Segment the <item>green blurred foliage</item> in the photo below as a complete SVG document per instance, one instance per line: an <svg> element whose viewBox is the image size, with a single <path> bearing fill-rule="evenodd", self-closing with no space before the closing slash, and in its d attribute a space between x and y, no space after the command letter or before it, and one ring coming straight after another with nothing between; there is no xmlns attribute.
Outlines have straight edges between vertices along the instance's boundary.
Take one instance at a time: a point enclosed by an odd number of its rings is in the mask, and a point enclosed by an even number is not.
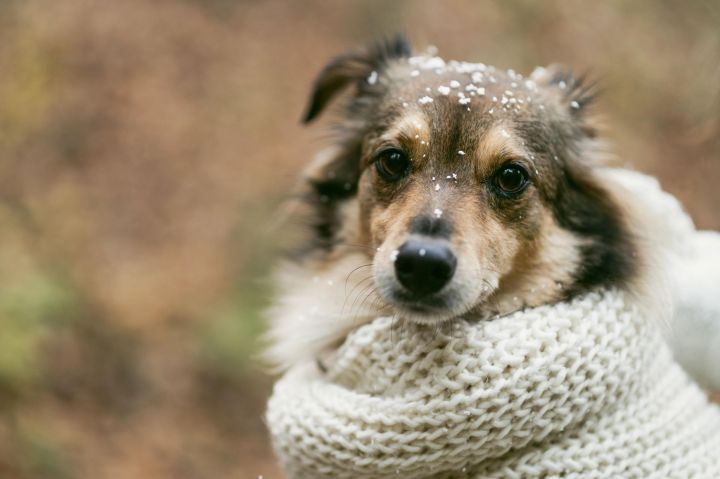
<svg viewBox="0 0 720 479"><path fill-rule="evenodd" d="M261 309L265 302L257 300L257 296L248 297L246 293L242 293L228 304L210 315L206 327L199 333L200 349L200 360L210 367L224 374L241 375L257 370L253 363L260 351L260 343L259 338L264 329L264 319L261 313ZM237 318L244 318L240 322Z"/></svg>
<svg viewBox="0 0 720 479"><path fill-rule="evenodd" d="M19 391L30 382L37 379L41 374L41 365L38 361L38 353L43 341L55 330L63 326L63 320L72 315L74 300L74 292L60 281L50 275L39 272L27 274L24 278L16 278L10 286L0 291L0 328L3 332L0 336L0 388Z"/></svg>
<svg viewBox="0 0 720 479"><path fill-rule="evenodd" d="M18 394L42 377L43 364L40 355L43 342L66 326L78 313L78 299L68 280L39 262L36 253L26 246L32 242L20 240L27 234L14 216L5 208L0 207L0 229L6 233L0 238L0 336L0 389L8 393ZM14 230L18 233L14 238L8 233Z"/></svg>

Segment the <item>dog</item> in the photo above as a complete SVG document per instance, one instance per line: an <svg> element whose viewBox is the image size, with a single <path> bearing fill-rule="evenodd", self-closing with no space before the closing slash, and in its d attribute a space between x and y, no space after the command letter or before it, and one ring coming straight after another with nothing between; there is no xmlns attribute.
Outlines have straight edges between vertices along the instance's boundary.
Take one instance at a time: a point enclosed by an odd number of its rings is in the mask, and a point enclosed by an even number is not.
<svg viewBox="0 0 720 479"><path fill-rule="evenodd" d="M633 217L624 206L633 202L628 193L607 181L602 171L607 155L590 109L597 87L559 67L538 68L528 77L482 64L442 60L432 51L414 56L407 41L400 36L334 58L316 78L304 120L306 124L317 118L340 92L353 86L332 127L332 144L318 155L306 172L303 202L310 217L308 241L279 269L280 294L271 310L269 357L282 367L330 354L353 328L376 317L387 316L432 328L452 323L455 318L483 321L524 308L565 300L595 288L611 287L632 289L638 282L646 262Z"/></svg>

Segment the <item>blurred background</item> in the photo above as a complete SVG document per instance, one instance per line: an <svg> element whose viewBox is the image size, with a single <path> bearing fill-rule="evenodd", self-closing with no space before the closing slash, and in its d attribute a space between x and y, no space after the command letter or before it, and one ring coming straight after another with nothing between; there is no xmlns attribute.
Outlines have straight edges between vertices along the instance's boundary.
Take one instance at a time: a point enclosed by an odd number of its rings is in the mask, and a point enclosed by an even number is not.
<svg viewBox="0 0 720 479"><path fill-rule="evenodd" d="M655 0L591 2L502 0L398 1L122 0L1 0L0 5L0 477L24 479L57 478L280 478L261 419L272 378L257 360L263 313L272 291L267 272L294 227L273 227L281 202L296 185L299 172L322 143L323 125L303 129L298 122L313 78L329 57L381 34L404 30L420 50L433 43L445 58L479 61L529 74L534 66L559 62L599 78L605 91L597 106L604 115L614 150L626 164L654 175L684 203L699 227L720 229L720 6L714 1Z"/></svg>

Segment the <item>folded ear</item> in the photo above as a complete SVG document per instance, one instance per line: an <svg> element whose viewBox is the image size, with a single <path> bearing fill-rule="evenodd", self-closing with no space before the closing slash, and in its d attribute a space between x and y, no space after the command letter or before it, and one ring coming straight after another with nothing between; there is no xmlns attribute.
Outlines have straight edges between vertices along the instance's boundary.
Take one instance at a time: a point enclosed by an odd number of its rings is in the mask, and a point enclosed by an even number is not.
<svg viewBox="0 0 720 479"><path fill-rule="evenodd" d="M337 57L324 67L315 81L312 92L309 105L303 118L303 123L308 123L318 116L334 96L351 83L356 83L361 91L363 86L371 86L375 85L382 70L391 59L409 57L411 53L411 48L406 38L400 34L396 34L393 38L380 41L373 44L362 50L350 52Z"/></svg>

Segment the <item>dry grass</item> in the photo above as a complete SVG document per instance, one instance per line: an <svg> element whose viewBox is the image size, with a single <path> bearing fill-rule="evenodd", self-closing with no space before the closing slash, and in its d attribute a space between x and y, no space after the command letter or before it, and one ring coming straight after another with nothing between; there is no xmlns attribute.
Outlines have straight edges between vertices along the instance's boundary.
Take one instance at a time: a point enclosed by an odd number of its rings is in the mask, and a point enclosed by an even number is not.
<svg viewBox="0 0 720 479"><path fill-rule="evenodd" d="M278 477L260 418L271 381L252 359L269 290L264 279L275 254L293 228L273 229L271 220L319 141L321 128L305 132L297 123L313 76L329 57L380 33L404 30L420 47L434 42L447 57L481 61L527 73L534 65L561 62L599 76L606 92L599 105L620 160L659 177L667 188L683 200L700 227L720 229L720 65L720 9L711 1L565 2L406 1L286 2L173 0L106 2L94 0L0 2L0 285L0 476L18 478L115 478Z"/></svg>

